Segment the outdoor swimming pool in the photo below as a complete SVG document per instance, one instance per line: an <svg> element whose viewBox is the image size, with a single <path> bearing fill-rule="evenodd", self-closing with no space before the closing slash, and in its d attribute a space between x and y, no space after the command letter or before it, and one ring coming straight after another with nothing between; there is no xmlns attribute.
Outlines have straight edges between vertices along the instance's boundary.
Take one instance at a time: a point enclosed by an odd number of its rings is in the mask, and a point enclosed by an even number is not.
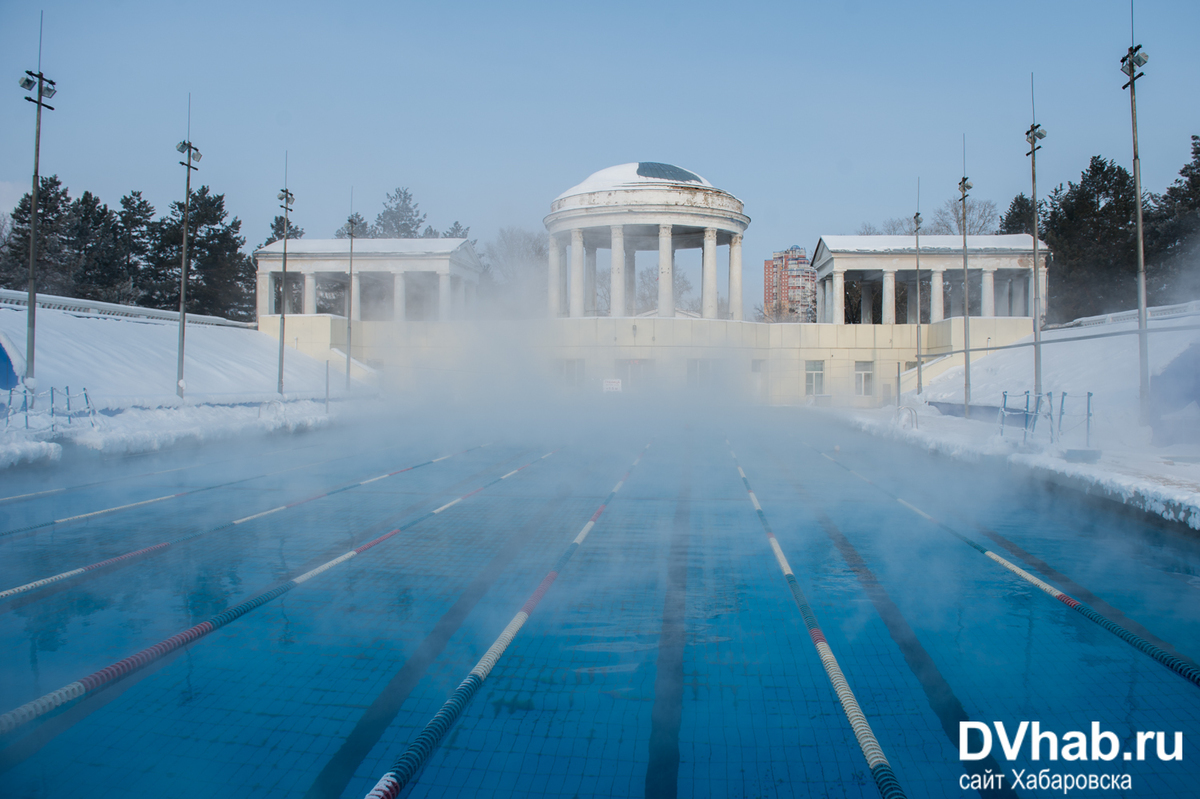
<svg viewBox="0 0 1200 799"><path fill-rule="evenodd" d="M364 796L390 771L557 565L552 583L405 790L412 796L739 796L879 796L876 778L815 643L825 641L898 785L907 796L961 796L963 774L1004 773L1001 795L1013 795L1011 772L1129 777L1130 788L1076 795L1195 796L1200 770L1187 742L1200 732L1200 687L1146 653L1157 651L1185 671L1200 654L1200 541L1180 529L1157 525L983 464L964 464L865 436L821 416L783 409L730 414L723 429L682 419L598 424L544 439L482 429L452 437L407 429L337 428L232 448L215 446L112 461L80 457L55 469L7 472L0 495L0 590L21 589L0 599L0 713L49 699L8 719L0 743L0 795L16 797ZM1068 732L1085 731L1087 760L1031 759L1030 735L1009 761L993 726L990 759L959 758L959 721L1017 728L1023 720L1055 733L1065 758ZM1090 619L999 562L997 556L1095 610ZM1092 723L1114 734L1120 753L1112 760L1092 759ZM185 642L156 649L132 668L105 669L198 625ZM31 583L133 552L131 557L36 587ZM1165 732L1144 742L1144 760L1136 757L1138 731ZM1184 735L1181 760L1159 759L1174 753L1174 732ZM1014 795L1052 793L1022 784Z"/></svg>

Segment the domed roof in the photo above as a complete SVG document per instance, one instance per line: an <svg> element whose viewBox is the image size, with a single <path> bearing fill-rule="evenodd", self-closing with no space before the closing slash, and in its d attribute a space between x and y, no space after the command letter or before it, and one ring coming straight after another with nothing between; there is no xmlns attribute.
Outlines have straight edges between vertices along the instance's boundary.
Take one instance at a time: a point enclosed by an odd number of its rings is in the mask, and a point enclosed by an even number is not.
<svg viewBox="0 0 1200 799"><path fill-rule="evenodd" d="M658 186L695 187L713 188L711 184L702 177L688 170L669 164L654 162L635 162L608 167L592 174L582 182L561 194L556 200L571 196L593 192L647 187L651 185Z"/></svg>

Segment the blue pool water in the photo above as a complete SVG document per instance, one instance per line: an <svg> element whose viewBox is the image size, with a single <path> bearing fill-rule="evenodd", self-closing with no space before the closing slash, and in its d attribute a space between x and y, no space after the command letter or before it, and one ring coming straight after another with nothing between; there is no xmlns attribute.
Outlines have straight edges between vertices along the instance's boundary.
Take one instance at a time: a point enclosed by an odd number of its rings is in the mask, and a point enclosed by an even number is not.
<svg viewBox="0 0 1200 799"><path fill-rule="evenodd" d="M953 530L1078 598L1186 659L1200 658L1200 543L1195 536L1034 482L994 465L951 461L841 427L827 417L780 409L707 420L625 421L539 436L491 430L435 435L428 428L344 426L312 433L118 459L76 454L57 467L5 473L0 488L0 591L223 524L410 466L416 468L194 538L165 550L0 601L0 713L23 705L182 631L396 528L402 532L135 672L0 736L0 795L7 797L362 797L387 772L513 617L649 441L652 445L404 795L421 797L774 796L871 797L880 794L736 467L740 464L894 774L908 796L963 796L959 778L983 766L959 761L956 713L985 723L1035 721L1059 735L1099 723L1132 752L1137 731L1183 732L1183 760L1160 761L1151 742L1145 761L1032 761L1028 742L1011 763L995 743L988 766L1028 772L1129 775L1131 789L1073 795L1195 797L1200 771L1190 746L1200 732L1200 689L951 535ZM414 525L413 520L483 486L483 490ZM50 522L132 503L147 503L59 524Z"/></svg>

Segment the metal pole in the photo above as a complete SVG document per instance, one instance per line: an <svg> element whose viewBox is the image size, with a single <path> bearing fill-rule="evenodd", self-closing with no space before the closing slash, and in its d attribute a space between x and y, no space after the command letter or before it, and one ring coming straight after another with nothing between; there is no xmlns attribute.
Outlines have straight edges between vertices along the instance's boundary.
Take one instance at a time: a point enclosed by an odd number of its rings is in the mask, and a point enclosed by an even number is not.
<svg viewBox="0 0 1200 799"><path fill-rule="evenodd" d="M287 277L287 246L290 230L290 208L293 198L287 187L287 155L285 151L285 185L279 196L282 201L282 207L285 211L285 222L283 234L283 244L280 313L278 369L278 381L277 390L282 396L284 392L285 325L289 293Z"/></svg>
<svg viewBox="0 0 1200 799"><path fill-rule="evenodd" d="M190 140L190 95L189 97L189 125L188 138L184 143L184 161L180 163L186 167L185 204L183 220L180 289L180 301L177 368L177 394L181 399L185 397L184 364L186 321L186 294L188 270L188 242L190 199L190 173L197 168L191 164L194 148Z"/></svg>
<svg viewBox="0 0 1200 799"><path fill-rule="evenodd" d="M918 210L914 217L916 241L916 296L917 318L916 341L917 371L917 394L919 398L923 391L923 369L921 349L921 290L920 267L920 251L919 234L921 218ZM919 192L919 181L918 183L918 194Z"/></svg>
<svg viewBox="0 0 1200 799"><path fill-rule="evenodd" d="M41 125L43 78L39 65L35 141L35 155L31 199L30 234L30 255L28 281L27 345L25 382L36 389L35 368L36 264L36 248L39 192L40 130Z"/></svg>
<svg viewBox="0 0 1200 799"><path fill-rule="evenodd" d="M962 196L963 269L963 295L964 345L964 418L970 419L970 353L969 330L969 286L966 203L967 191L971 186L965 175L960 185Z"/></svg>
<svg viewBox="0 0 1200 799"><path fill-rule="evenodd" d="M1136 108L1136 80L1144 74L1137 71L1139 55L1144 64L1146 56L1138 53L1140 46L1130 46L1126 59L1130 79L1127 85L1130 91L1133 153L1133 172L1135 187L1135 211L1137 242L1137 274L1139 353L1139 403L1141 424L1148 424L1150 417L1150 381L1148 360L1147 311L1144 251L1142 196Z"/></svg>
<svg viewBox="0 0 1200 799"><path fill-rule="evenodd" d="M1040 394L1042 386L1042 366L1041 331L1043 320L1041 289L1041 281L1042 271L1040 262L1039 247L1040 220L1038 210L1036 172L1036 153L1040 148L1038 140L1045 137L1045 133L1036 121L1036 113L1034 105L1034 117L1026 138L1030 145L1032 189L1033 271L1034 282L1033 301L1034 373L1034 391ZM1033 100L1033 77L1031 73L1031 103Z"/></svg>
<svg viewBox="0 0 1200 799"><path fill-rule="evenodd" d="M351 201L351 216L349 223L350 252L349 257L349 279L347 287L347 295L346 306L347 310L346 321L347 328L346 357L346 388L349 392L351 385L352 323L353 301L353 258L354 236L353 201Z"/></svg>

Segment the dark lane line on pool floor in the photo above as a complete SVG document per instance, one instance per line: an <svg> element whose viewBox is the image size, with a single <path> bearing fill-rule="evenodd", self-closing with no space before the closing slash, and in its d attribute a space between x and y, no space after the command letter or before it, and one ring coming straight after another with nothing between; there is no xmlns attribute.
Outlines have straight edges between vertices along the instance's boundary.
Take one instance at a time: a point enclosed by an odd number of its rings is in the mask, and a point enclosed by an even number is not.
<svg viewBox="0 0 1200 799"><path fill-rule="evenodd" d="M898 503L969 546L1014 574L1124 641L1198 687L1200 687L1200 669L1145 639L1123 626L1110 620L1086 604L1051 585L992 551L966 537L950 526L896 495L825 453L813 448L806 442L806 446L896 501Z"/></svg>
<svg viewBox="0 0 1200 799"><path fill-rule="evenodd" d="M843 708L843 712L855 735L874 781L884 799L901 799L905 795L890 765L850 687L785 556L730 442L726 440L729 451L772 549L777 562L783 573L831 684Z"/></svg>
<svg viewBox="0 0 1200 799"><path fill-rule="evenodd" d="M68 486L64 486L0 498L0 505L4 505L41 498L123 481L139 479L212 466L242 459L246 456L241 454L235 457L176 467L156 471L116 477ZM320 444L310 444L302 447L286 448L255 454L269 456L283 453L292 453L320 446Z"/></svg>
<svg viewBox="0 0 1200 799"><path fill-rule="evenodd" d="M364 712L361 718L320 772L304 795L305 799L336 799L341 796L361 764L394 720L400 709L437 657L441 655L450 639L460 628L467 617L524 547L528 538L561 509L569 493L563 493L546 504L542 510L511 535L507 543L466 587L455 602L442 616ZM578 479L586 481L592 470L590 465Z"/></svg>
<svg viewBox="0 0 1200 799"><path fill-rule="evenodd" d="M0 591L0 602L54 584L101 570L110 571L114 568L127 565L150 555L163 552L176 545L190 541L206 535L224 530L280 512L291 509L356 488L440 462L488 446L484 444L389 472L375 477L350 483L298 500L228 522L207 530L199 531L106 559L98 562ZM81 580L72 580L75 584Z"/></svg>
<svg viewBox="0 0 1200 799"><path fill-rule="evenodd" d="M396 799L422 770L433 752L486 680L495 665L558 577L587 538L606 509L614 500L642 459L651 444L647 444L571 543L561 555L541 582L468 675L416 737L402 752L367 795L369 799Z"/></svg>
<svg viewBox="0 0 1200 799"><path fill-rule="evenodd" d="M645 782L645 799L673 799L677 796L680 755L679 735L682 718L686 632L688 557L691 532L691 452L689 446L684 453L681 486L677 499L667 566L667 587L663 605L663 617L659 641L649 746L649 757Z"/></svg>
<svg viewBox="0 0 1200 799"><path fill-rule="evenodd" d="M791 468L774 451L771 456L798 496L803 499L858 580L925 693L930 707L938 718L953 748L959 746L960 722L971 720L961 702L905 617L857 550L823 509L815 503L809 493L794 475ZM969 774L1002 773L1002 768L990 754L982 760L963 763L964 770ZM980 788L978 793L985 797L1014 797L1018 795L1009 787L997 790Z"/></svg>
<svg viewBox="0 0 1200 799"><path fill-rule="evenodd" d="M10 539L21 534L32 534L68 524L145 506L228 487L315 466L319 466L354 457L355 453L291 467L271 472L253 475L235 480L169 494L74 515L0 532L0 538Z"/></svg>
<svg viewBox="0 0 1200 799"><path fill-rule="evenodd" d="M99 690L171 652L202 638L326 571L441 513L459 503L549 457L555 453L551 452L459 497L341 555L278 585L150 647L10 711L0 715L0 735L6 734L74 700Z"/></svg>

